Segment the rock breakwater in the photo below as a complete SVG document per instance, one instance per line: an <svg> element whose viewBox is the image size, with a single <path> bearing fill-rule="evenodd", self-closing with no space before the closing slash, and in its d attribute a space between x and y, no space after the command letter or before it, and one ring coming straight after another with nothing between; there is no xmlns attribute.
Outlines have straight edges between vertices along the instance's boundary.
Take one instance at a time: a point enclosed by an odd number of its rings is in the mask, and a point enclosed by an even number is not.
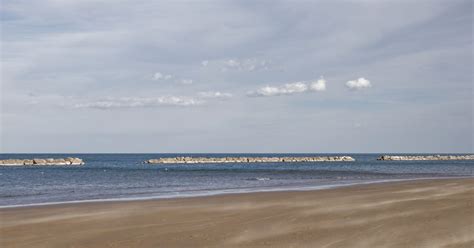
<svg viewBox="0 0 474 248"><path fill-rule="evenodd" d="M181 164L204 163L259 163L294 162L328 162L355 161L352 157L348 156L321 156L319 157L178 157L164 158L152 159L145 161L145 163L154 164Z"/></svg>
<svg viewBox="0 0 474 248"><path fill-rule="evenodd" d="M52 158L40 159L36 158L32 159L10 159L0 160L0 166L34 166L55 165L84 165L84 161L79 158L75 158L70 157L66 158Z"/></svg>
<svg viewBox="0 0 474 248"><path fill-rule="evenodd" d="M400 161L410 161L429 160L474 160L474 155L430 155L404 156L400 156L384 155L380 157L376 160Z"/></svg>

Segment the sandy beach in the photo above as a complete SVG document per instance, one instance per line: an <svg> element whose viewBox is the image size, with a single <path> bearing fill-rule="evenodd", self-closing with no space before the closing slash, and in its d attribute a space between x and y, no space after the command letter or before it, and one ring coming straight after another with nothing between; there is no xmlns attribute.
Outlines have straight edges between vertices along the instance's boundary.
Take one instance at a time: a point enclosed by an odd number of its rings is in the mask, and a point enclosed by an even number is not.
<svg viewBox="0 0 474 248"><path fill-rule="evenodd" d="M315 191L253 193L177 199L121 202L83 203L0 209L0 247L277 247L474 247L474 179L445 179L441 180L426 180L362 185Z"/></svg>

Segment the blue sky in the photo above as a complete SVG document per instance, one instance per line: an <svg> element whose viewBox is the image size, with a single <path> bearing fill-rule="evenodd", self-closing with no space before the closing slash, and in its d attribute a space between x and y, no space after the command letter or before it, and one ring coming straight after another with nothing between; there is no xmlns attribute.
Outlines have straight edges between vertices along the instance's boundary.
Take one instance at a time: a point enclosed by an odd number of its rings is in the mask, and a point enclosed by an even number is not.
<svg viewBox="0 0 474 248"><path fill-rule="evenodd" d="M13 1L3 0L0 8L1 24L1 152L462 152L473 152L473 64L472 1L370 1L135 1L73 0Z"/></svg>

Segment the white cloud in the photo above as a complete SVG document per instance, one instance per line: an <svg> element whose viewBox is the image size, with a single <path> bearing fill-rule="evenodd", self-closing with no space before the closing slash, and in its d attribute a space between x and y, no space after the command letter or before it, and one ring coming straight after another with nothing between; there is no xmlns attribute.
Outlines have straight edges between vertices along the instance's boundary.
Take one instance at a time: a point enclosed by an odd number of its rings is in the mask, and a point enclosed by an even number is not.
<svg viewBox="0 0 474 248"><path fill-rule="evenodd" d="M203 60L201 63L202 66L206 67L209 63L209 61L207 60Z"/></svg>
<svg viewBox="0 0 474 248"><path fill-rule="evenodd" d="M232 67L236 68L240 67L241 62L240 64L240 62L236 60L231 59L226 61L225 60L224 65L226 65L228 67Z"/></svg>
<svg viewBox="0 0 474 248"><path fill-rule="evenodd" d="M169 74L165 74L160 72L156 72L153 76L153 80L166 81L171 79L175 77L174 76ZM180 79L178 78L172 82L177 83L188 85L193 83L193 80L191 79Z"/></svg>
<svg viewBox="0 0 474 248"><path fill-rule="evenodd" d="M225 72L226 71L231 70L246 71L267 70L270 63L269 61L262 59L251 58L247 59L230 59L219 62L222 64L221 71Z"/></svg>
<svg viewBox="0 0 474 248"><path fill-rule="evenodd" d="M314 81L310 83L310 90L315 91L325 91L326 89L326 80L323 78L320 79L316 81Z"/></svg>
<svg viewBox="0 0 474 248"><path fill-rule="evenodd" d="M231 98L232 96L232 94L230 93L225 93L217 91L209 91L205 92L199 92L198 95L201 98L207 98L224 99Z"/></svg>
<svg viewBox="0 0 474 248"><path fill-rule="evenodd" d="M346 83L346 85L349 89L358 90L365 88L370 88L371 86L371 85L370 81L366 79L361 77L361 78L355 80L351 80Z"/></svg>
<svg viewBox="0 0 474 248"><path fill-rule="evenodd" d="M154 80L159 80L163 78L163 75L159 72L158 72L154 74L153 77Z"/></svg>
<svg viewBox="0 0 474 248"><path fill-rule="evenodd" d="M191 79L183 79L179 82L181 82L181 84L185 84L188 85L193 83L193 80Z"/></svg>
<svg viewBox="0 0 474 248"><path fill-rule="evenodd" d="M153 80L167 80L173 78L173 76L168 74L163 74L159 72L156 72L153 76Z"/></svg>
<svg viewBox="0 0 474 248"><path fill-rule="evenodd" d="M94 108L101 109L124 108L151 107L162 106L192 106L199 105L203 103L203 101L195 98L190 97L174 96L164 96L160 97L145 98L141 97L118 97L120 98L112 97L106 98L105 100L101 100L88 102L75 104L73 108Z"/></svg>
<svg viewBox="0 0 474 248"><path fill-rule="evenodd" d="M263 87L259 89L254 92L252 92L248 95L259 96L272 96L283 95L287 95L304 92L308 90L308 85L302 82L296 82L294 83L288 83L282 86L270 86L268 85Z"/></svg>
<svg viewBox="0 0 474 248"><path fill-rule="evenodd" d="M318 79L320 80L309 82L300 82L288 83L281 86L270 86L268 85L260 88L255 91L252 91L247 94L249 96L260 96L264 97L269 96L290 95L294 94L303 93L309 91L322 91L326 90L326 80L322 79Z"/></svg>

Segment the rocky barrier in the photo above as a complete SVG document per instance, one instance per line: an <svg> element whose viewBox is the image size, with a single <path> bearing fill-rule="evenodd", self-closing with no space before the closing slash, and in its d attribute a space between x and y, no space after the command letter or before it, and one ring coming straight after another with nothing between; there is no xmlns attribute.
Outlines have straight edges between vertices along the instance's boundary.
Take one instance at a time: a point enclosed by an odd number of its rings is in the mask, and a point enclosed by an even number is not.
<svg viewBox="0 0 474 248"><path fill-rule="evenodd" d="M0 160L0 166L33 166L54 165L84 165L84 161L79 158L75 158L70 157L66 158L59 158L55 159L51 158L41 159L36 158L32 159L12 159Z"/></svg>
<svg viewBox="0 0 474 248"><path fill-rule="evenodd" d="M400 156L384 155L380 157L376 160L400 161L409 161L430 160L474 160L474 155L434 155L420 156L422 155L416 156Z"/></svg>
<svg viewBox="0 0 474 248"><path fill-rule="evenodd" d="M355 161L352 157L348 156L323 156L319 157L178 157L164 158L152 159L145 161L145 163L154 164L181 164L204 163L264 163L287 162L328 162L332 161L336 162L347 161Z"/></svg>

